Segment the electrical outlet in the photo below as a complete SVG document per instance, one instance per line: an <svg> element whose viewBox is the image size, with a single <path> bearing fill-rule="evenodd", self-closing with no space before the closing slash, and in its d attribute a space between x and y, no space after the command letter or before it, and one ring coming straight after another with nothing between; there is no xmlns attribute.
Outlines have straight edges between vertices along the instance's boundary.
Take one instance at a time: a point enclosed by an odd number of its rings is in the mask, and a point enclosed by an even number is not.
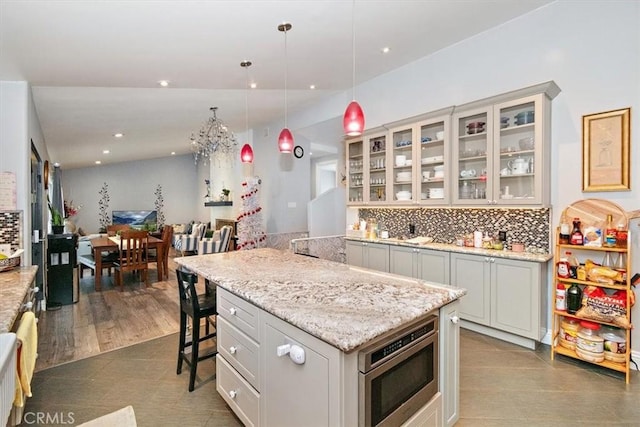
<svg viewBox="0 0 640 427"><path fill-rule="evenodd" d="M0 244L0 252L8 257L11 255L11 245L9 244Z"/></svg>
<svg viewBox="0 0 640 427"><path fill-rule="evenodd" d="M409 233L411 234L415 234L415 224L409 224Z"/></svg>

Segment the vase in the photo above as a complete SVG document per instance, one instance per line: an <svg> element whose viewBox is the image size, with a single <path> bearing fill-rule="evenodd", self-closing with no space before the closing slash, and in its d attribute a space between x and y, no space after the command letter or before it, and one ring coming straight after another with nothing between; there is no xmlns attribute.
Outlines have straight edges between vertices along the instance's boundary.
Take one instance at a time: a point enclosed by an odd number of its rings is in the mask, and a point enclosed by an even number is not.
<svg viewBox="0 0 640 427"><path fill-rule="evenodd" d="M64 225L52 225L52 230L53 234L63 234L64 232Z"/></svg>
<svg viewBox="0 0 640 427"><path fill-rule="evenodd" d="M75 233L77 228L76 225L72 219L68 218L64 220L64 232L70 234L71 234Z"/></svg>

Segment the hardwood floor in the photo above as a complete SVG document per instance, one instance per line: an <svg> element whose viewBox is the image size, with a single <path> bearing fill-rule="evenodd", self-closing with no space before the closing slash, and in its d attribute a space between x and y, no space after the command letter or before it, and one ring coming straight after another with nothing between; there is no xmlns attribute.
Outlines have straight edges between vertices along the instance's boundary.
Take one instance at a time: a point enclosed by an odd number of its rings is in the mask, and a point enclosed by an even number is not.
<svg viewBox="0 0 640 427"><path fill-rule="evenodd" d="M79 282L79 298L77 303L42 312L38 324L38 357L36 365L36 371L97 355L102 353L175 333L179 331L179 311L175 264L172 260L171 253L169 263L169 280L157 282L157 270L150 264L148 288L131 274L125 274L124 288L122 292L115 287L114 276L102 275L102 291L98 292L94 291L94 277L85 272L85 277Z"/></svg>

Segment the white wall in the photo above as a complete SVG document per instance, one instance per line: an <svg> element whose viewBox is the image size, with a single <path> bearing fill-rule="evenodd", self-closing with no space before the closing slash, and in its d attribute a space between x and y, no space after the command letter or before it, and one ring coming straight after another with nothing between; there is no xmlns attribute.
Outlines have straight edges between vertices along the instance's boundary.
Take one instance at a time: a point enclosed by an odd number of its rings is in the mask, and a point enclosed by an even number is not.
<svg viewBox="0 0 640 427"><path fill-rule="evenodd" d="M49 159L28 82L22 81L0 81L0 171L16 173L17 189L17 210L23 211L22 245L25 252L23 256L23 263L30 264L31 256L31 191L30 170L31 140L38 151L43 161ZM42 224L39 228L46 231L46 225ZM45 222L48 217L45 212L43 216Z"/></svg>
<svg viewBox="0 0 640 427"><path fill-rule="evenodd" d="M203 174L199 173L191 155L184 155L148 160L67 170L62 166L62 180L65 200L73 200L74 205L83 205L75 220L76 224L90 234L99 231L99 192L106 181L110 200L108 211L110 216L112 210L143 209L155 209L156 187L161 184L164 203L165 224L183 223L195 220L209 222L209 209L204 207L204 197L206 193Z"/></svg>

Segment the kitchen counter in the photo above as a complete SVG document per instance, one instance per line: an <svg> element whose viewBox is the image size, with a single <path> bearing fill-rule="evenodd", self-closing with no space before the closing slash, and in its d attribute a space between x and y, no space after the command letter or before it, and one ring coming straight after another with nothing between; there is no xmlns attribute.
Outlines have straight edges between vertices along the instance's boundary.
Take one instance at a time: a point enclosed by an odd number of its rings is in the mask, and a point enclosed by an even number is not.
<svg viewBox="0 0 640 427"><path fill-rule="evenodd" d="M38 267L36 266L26 266L12 269L4 272L0 272L0 333L4 333L9 332L19 313L24 299L35 277Z"/></svg>
<svg viewBox="0 0 640 427"><path fill-rule="evenodd" d="M195 272L234 294L285 321L345 352L350 352L386 332L390 331L439 308L461 297L466 293L464 289L434 284L393 274L379 273L331 261L308 257L274 249L266 248L207 255L175 258L175 262Z"/></svg>
<svg viewBox="0 0 640 427"><path fill-rule="evenodd" d="M378 243L392 245L436 250L460 253L464 253L510 259L544 263L553 258L553 254L545 253L515 252L508 250L498 250L458 246L453 244L437 243L417 244L409 243L405 240L395 238L381 239L370 239L346 236L344 240Z"/></svg>

